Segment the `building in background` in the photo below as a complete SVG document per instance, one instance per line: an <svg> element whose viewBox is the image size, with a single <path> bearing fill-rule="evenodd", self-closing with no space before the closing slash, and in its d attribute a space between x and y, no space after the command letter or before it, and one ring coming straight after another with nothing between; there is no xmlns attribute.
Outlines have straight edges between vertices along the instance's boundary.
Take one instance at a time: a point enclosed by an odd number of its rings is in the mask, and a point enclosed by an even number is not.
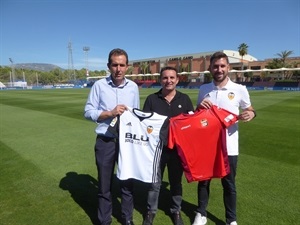
<svg viewBox="0 0 300 225"><path fill-rule="evenodd" d="M177 68L179 73L185 72L191 75L188 77L196 77L203 73L207 73L209 62L211 56L215 51L210 52L194 53L188 54L168 56L153 58L133 60L128 63L133 67L132 74L154 74L159 73L161 68L167 66L171 66ZM246 55L242 58L238 51L228 50L218 50L224 53L228 56L230 64L234 65L236 67L240 66L239 68L240 70L243 62L244 64L244 69L249 62L254 62L258 60L250 55ZM189 76L185 76L186 78Z"/></svg>
<svg viewBox="0 0 300 225"><path fill-rule="evenodd" d="M133 77L133 79L142 80L144 81L150 79L154 82L153 78L157 75L158 76L161 68L167 66L174 66L182 76L180 77L181 81L203 82L209 73L208 71L209 61L212 54L217 51L209 51L211 52L206 52L186 54L143 59L129 61L129 63L132 68L130 73ZM239 82L248 81L250 76L253 79L259 79L267 74L268 77L273 77L277 79L281 78L282 71L278 71L270 73L264 70L269 62L273 60L272 58L261 61L249 54L241 56L238 51L230 50L218 50L224 53L228 56L231 70L229 77L234 81ZM287 58L289 62L298 61L300 67L300 57ZM158 81L158 77L154 80ZM241 73L242 67L243 71Z"/></svg>

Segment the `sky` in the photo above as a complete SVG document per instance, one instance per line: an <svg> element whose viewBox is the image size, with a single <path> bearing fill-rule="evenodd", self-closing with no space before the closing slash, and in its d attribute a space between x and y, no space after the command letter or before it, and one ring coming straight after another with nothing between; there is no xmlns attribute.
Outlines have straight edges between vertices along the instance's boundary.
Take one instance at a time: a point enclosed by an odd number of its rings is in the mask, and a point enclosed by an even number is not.
<svg viewBox="0 0 300 225"><path fill-rule="evenodd" d="M68 69L70 64L68 43L72 44L72 52L73 66L76 70L88 67L89 70L106 70L108 54L114 48L122 48L128 52L129 60L135 60L222 50L233 50L238 51L238 47L242 42L248 45L248 54L260 60L276 57L276 54L286 50L293 51L292 57L300 56L300 0L295 0L0 0L0 66L11 66L10 57L15 64L30 63L47 63L56 65L64 69ZM82 49L86 46L90 48L86 55Z"/></svg>

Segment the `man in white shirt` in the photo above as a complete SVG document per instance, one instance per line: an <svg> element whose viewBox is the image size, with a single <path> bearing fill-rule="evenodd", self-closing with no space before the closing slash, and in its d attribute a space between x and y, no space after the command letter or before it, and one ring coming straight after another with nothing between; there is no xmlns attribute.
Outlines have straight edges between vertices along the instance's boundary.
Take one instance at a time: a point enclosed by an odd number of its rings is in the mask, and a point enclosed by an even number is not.
<svg viewBox="0 0 300 225"><path fill-rule="evenodd" d="M198 96L197 107L207 109L215 105L225 109L235 114L239 115L239 121L248 122L255 118L256 114L251 104L250 97L248 92L245 86L233 82L229 79L228 75L230 67L228 57L224 52L216 52L211 56L209 69L213 79L212 83L204 84L200 87ZM238 136L238 123L228 127L226 136L228 157L230 166L230 173L221 180L223 188L223 196L225 208L226 225L237 225L236 218L236 193L235 178L239 151ZM200 181L198 184L198 204L197 213L193 225L205 225L207 222L207 215L206 208L208 204L210 179L206 181ZM239 113L241 108L242 112Z"/></svg>

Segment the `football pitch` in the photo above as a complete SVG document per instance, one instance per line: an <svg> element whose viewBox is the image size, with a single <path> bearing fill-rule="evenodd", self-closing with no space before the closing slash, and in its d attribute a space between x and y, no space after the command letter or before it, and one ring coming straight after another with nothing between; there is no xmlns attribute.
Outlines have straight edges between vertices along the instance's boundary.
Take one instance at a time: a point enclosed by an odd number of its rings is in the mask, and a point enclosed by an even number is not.
<svg viewBox="0 0 300 225"><path fill-rule="evenodd" d="M84 119L83 110L89 89L52 89L50 90L32 90L0 91L0 223L4 225L87 225L92 224L96 217L97 199L96 168L94 156L95 124ZM257 117L249 123L240 123L240 153L237 174L237 207L238 223L242 225L295 225L300 224L300 177L300 92L270 91L250 91L252 103L257 112ZM211 186L211 195L208 207L208 224L215 224L224 225L224 210L222 196L222 188L219 179L213 179ZM182 215L185 225L193 222L197 205L197 183L187 183L183 176L183 192ZM165 225L172 224L169 214L169 207L170 195L166 170L160 195L159 210L153 223L157 225ZM145 184L137 182L135 186L135 203L134 220L135 224L142 224L142 215L146 209L146 189ZM114 200L113 225L120 223L120 196L117 178L113 186ZM188 89L179 89L191 97L193 103L196 103L198 90ZM140 89L141 107L147 95L159 89ZM199 139L199 145L204 140Z"/></svg>

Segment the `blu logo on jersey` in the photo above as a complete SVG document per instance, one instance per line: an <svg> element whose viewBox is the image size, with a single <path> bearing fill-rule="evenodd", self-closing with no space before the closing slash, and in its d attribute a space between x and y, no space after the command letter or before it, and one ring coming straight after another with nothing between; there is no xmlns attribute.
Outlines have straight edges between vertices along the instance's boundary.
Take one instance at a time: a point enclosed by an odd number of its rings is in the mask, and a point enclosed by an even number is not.
<svg viewBox="0 0 300 225"><path fill-rule="evenodd" d="M139 137L138 138L137 134L127 133L129 132L125 133L125 139L130 139L134 140L139 141L149 142L149 137L144 137L144 135L142 135Z"/></svg>

